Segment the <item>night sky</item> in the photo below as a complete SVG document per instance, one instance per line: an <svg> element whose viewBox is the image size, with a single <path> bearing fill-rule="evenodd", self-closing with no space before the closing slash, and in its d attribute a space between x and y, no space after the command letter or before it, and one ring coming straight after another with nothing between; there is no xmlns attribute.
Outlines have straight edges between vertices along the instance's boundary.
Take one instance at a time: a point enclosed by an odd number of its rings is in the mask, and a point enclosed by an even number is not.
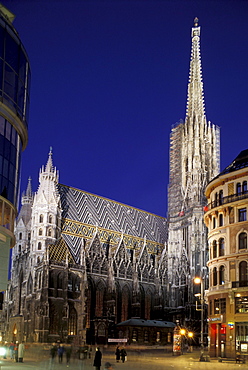
<svg viewBox="0 0 248 370"><path fill-rule="evenodd" d="M29 56L32 73L28 147L23 153L21 191L26 190L28 176L32 177L33 191L37 190L39 169L47 160L50 147L53 151L53 161L60 173L60 183L112 199L166 217L167 207L167 192L169 169L169 137L171 126L185 116L191 45L191 28L195 17L199 18L201 29L201 49L205 102L207 119L221 127L221 170L225 167L243 150L248 148L248 92L248 0L205 0L190 1L184 0L142 1L46 0L41 1L31 0L0 1L17 16L14 23Z"/></svg>

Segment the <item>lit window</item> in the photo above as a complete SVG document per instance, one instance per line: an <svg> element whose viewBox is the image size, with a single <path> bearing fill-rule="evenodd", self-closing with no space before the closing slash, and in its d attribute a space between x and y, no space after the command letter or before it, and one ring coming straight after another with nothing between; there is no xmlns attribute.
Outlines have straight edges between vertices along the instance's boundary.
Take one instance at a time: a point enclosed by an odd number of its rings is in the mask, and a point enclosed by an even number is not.
<svg viewBox="0 0 248 370"><path fill-rule="evenodd" d="M219 274L219 284L222 285L225 283L225 276L224 278L225 269L223 265L221 267L220 265Z"/></svg>

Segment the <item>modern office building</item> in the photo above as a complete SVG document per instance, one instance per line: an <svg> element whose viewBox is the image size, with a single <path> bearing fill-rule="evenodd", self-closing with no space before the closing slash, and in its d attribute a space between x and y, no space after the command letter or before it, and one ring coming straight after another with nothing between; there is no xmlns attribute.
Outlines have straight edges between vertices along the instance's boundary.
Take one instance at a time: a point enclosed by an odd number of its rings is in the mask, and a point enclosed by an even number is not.
<svg viewBox="0 0 248 370"><path fill-rule="evenodd" d="M28 138L29 86L30 88L30 69L28 57L20 38L12 23L14 19L14 15L7 9L0 4L0 257L1 261L0 272L0 290L5 290L7 286L9 259L10 248L14 246L15 242L14 233L14 221L17 215L18 202L19 198L19 190L21 155L27 144Z"/></svg>
<svg viewBox="0 0 248 370"><path fill-rule="evenodd" d="M237 351L247 355L248 353L248 248L247 250L248 222L247 216L248 208L248 150L244 150L239 154L236 159L206 186L206 194L208 201L208 205L205 209L205 213L204 220L209 231L208 238L209 248L210 254L208 264L210 278L209 289L206 293L208 305L208 314L210 349L210 356L234 357Z"/></svg>

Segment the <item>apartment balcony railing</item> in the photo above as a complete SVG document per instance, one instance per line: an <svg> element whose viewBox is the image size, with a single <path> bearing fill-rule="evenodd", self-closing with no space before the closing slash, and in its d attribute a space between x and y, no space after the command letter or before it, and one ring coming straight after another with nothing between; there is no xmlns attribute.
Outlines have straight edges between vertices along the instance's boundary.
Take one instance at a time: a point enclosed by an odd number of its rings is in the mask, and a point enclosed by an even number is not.
<svg viewBox="0 0 248 370"><path fill-rule="evenodd" d="M238 281L232 282L232 288L247 287L248 287L248 280L243 280L245 281Z"/></svg>
<svg viewBox="0 0 248 370"><path fill-rule="evenodd" d="M207 205L207 207L206 211L217 207L223 205L241 200L248 198L248 191L246 191L240 194L235 194L220 198L220 199L215 200Z"/></svg>

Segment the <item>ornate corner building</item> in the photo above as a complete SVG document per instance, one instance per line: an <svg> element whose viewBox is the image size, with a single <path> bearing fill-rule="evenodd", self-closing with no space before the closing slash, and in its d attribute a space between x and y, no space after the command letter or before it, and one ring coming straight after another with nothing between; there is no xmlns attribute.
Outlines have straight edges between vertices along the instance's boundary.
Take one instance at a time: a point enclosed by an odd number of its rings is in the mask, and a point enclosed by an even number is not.
<svg viewBox="0 0 248 370"><path fill-rule="evenodd" d="M248 225L247 213L248 209L248 150L243 150L234 161L209 183L206 189L206 194L208 202L204 219L209 231L208 238L210 253L208 264L210 278L209 285L209 289L206 293L208 304L208 312L210 347L210 356L235 357L236 351L248 353L242 347L243 342L247 346L248 325L247 321L248 307L248 258L247 247Z"/></svg>
<svg viewBox="0 0 248 370"><path fill-rule="evenodd" d="M41 342L52 342L58 340L80 343L106 343L109 338L126 336L121 332L117 332L117 325L134 317L143 319L164 320L179 318L185 323L191 316L193 309L193 289L192 278L197 275L207 278L206 264L208 259L207 232L203 220L203 208L206 204L204 189L208 182L219 173L219 128L206 121L204 105L200 53L200 28L196 19L192 31L192 49L186 119L172 128L170 147L170 176L168 194L168 219L80 190L59 184L58 173L53 164L51 150L46 165L41 168L39 176L39 187L36 193L32 192L30 179L22 198L22 206L17 219L15 231L16 243L13 249L11 278L6 295L5 312L7 327L7 340L21 340ZM135 329L135 338L128 338L139 342L154 343L159 339L166 344L165 338L151 337L147 331L144 338L139 338L141 331Z"/></svg>

